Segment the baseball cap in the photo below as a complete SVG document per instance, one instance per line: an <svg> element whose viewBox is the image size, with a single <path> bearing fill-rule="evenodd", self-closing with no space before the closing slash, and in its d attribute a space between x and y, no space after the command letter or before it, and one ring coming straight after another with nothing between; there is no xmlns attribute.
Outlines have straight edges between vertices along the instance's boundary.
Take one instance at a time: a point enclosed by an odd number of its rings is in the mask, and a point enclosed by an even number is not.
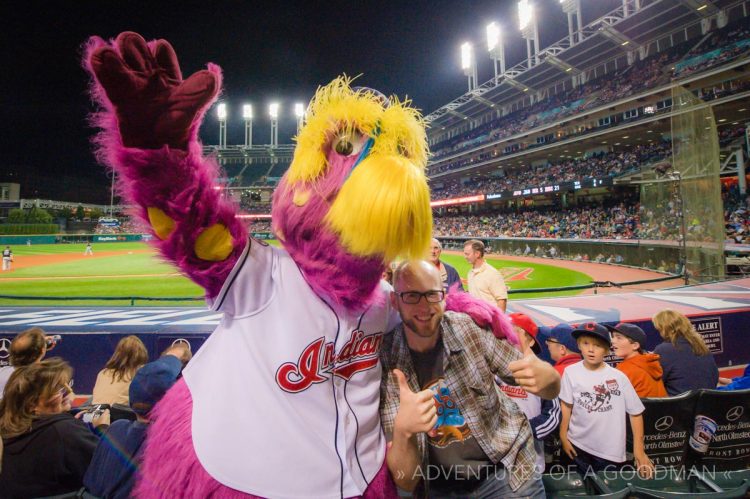
<svg viewBox="0 0 750 499"><path fill-rule="evenodd" d="M530 317L522 313L511 313L509 317L513 325L522 329L534 338L535 342L532 347L532 351L537 354L541 353L541 348L537 339L538 327Z"/></svg>
<svg viewBox="0 0 750 499"><path fill-rule="evenodd" d="M590 336L598 338L604 341L609 345L611 345L611 338L608 329L602 325L594 322L588 322L580 325L571 332L573 338L577 339L582 336Z"/></svg>
<svg viewBox="0 0 750 499"><path fill-rule="evenodd" d="M647 338L645 333L639 326L628 323L620 323L615 326L604 325L610 331L619 333L632 340L639 343L641 349L645 349Z"/></svg>
<svg viewBox="0 0 750 499"><path fill-rule="evenodd" d="M566 323L561 323L551 329L549 336L549 340L562 344L570 351L576 353L581 353L572 335L573 327Z"/></svg>
<svg viewBox="0 0 750 499"><path fill-rule="evenodd" d="M137 371L131 382L129 390L129 401L132 411L142 416L147 416L150 411L176 381L182 369L182 361L173 355L165 355L154 361L146 364Z"/></svg>

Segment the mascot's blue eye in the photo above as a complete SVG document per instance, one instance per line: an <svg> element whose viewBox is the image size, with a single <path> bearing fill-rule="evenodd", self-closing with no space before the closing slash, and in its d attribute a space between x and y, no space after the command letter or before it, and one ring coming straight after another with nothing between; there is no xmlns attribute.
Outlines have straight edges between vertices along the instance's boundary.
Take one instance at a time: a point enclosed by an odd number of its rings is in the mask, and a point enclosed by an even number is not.
<svg viewBox="0 0 750 499"><path fill-rule="evenodd" d="M351 156L359 153L366 141L366 137L362 134L358 132L353 132L351 133L343 133L339 135L333 140L332 147L339 155L346 156Z"/></svg>

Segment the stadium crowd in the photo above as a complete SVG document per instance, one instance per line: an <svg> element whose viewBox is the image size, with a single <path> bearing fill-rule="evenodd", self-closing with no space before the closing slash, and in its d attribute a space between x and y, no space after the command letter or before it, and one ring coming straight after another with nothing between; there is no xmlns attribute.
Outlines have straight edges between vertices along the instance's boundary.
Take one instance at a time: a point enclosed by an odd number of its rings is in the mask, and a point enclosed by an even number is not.
<svg viewBox="0 0 750 499"><path fill-rule="evenodd" d="M513 360L529 349L561 375L561 389L548 392L546 401L515 385L512 377L492 377L484 381L498 387L493 396L510 416L501 423L528 442L510 466L533 465L535 477L554 462L553 455L560 454L559 462L584 476L587 472L628 468L625 451L626 414L634 433L633 449L637 471L649 477L654 468L644 449L643 413L647 410L640 398L672 397L691 390L709 389L734 390L748 386L748 373L734 380L722 379L707 345L686 316L672 310L662 310L651 319L661 341L651 353L645 350L649 339L641 327L623 322L614 326L591 323L542 327L524 314L515 313L508 316L519 339L518 353L511 354L513 347L487 333L488 346ZM10 365L0 368L0 434L2 438L0 465L0 489L7 498L51 496L76 492L91 497L128 498L138 478L139 464L152 409L178 378L193 355L185 344L174 344L151 363L145 346L136 335L123 338L97 376L92 401L74 408L73 371L66 359L47 356L59 340L36 326L17 335L10 344ZM426 261L399 266L393 279L396 291L414 285L414 272L441 279L441 274L431 265L440 255L439 250ZM492 481L450 475L444 481L422 476L434 493L463 493ZM619 391L608 394L613 410L597 411L591 400L576 399L594 385L608 386L616 378ZM480 274L473 274L485 265L481 257L473 253L473 243L467 241L464 254L475 270L469 273L469 294L476 292ZM385 398L380 412L385 427L392 429L395 408ZM444 291L428 304L443 318ZM391 367L395 359L383 348L380 361ZM487 426L473 426L471 431L478 439ZM407 326L409 307L398 308ZM442 456L435 461L444 467L453 459ZM466 412L472 402L471 397L459 401ZM413 487L394 474L396 484ZM508 372L508 365L499 365L500 372ZM454 313L448 319L455 324L458 318Z"/></svg>

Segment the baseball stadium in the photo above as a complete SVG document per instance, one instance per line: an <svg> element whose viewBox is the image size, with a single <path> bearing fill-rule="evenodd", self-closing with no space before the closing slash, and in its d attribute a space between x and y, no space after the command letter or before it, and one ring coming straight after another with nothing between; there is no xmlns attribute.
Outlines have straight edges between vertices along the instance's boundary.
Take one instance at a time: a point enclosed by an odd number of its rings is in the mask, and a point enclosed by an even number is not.
<svg viewBox="0 0 750 499"><path fill-rule="evenodd" d="M0 176L0 369L10 369L15 339L31 328L42 328L51 355L63 358L75 372L73 414L108 408L112 420L141 421L141 413L122 403L97 402L97 383L124 338L137 336L151 362L177 346L190 352L185 377L168 393L192 393L194 424L212 409L198 403L199 372L212 381L254 375L251 368L218 367L218 353L251 351L261 340L230 345L226 332L234 322L256 320L259 328L286 332L305 325L313 332L273 375L288 367L284 396L345 380L353 386L367 348L365 320L376 289L396 290L390 299L405 298L397 283L416 258L457 270L461 290L416 292L416 306L433 305L429 293L440 293L450 313L465 312L450 295L466 290L474 298L478 268L471 256L474 251L502 277L508 301L491 299L492 330L519 313L533 323L536 355L549 361L559 326L576 331L599 323L615 334L623 324L639 328L645 341L638 349L645 356L669 343L654 319L666 309L685 317L719 373L712 385L660 397L642 396L641 431L627 424L628 460L638 463L638 437L655 470L654 475L571 471L559 430L541 440L543 492L532 497L750 497L750 387L747 380L750 357L750 195L750 0L616 0L605 14L588 15L589 0L519 1L513 23L492 23L457 48L461 62L452 69L465 83L463 92L418 116L405 102L365 87L367 77L343 77L304 89L307 101L281 95L261 117L259 103L232 106L233 99L253 99L230 87L220 94L221 72L211 66L199 74L218 78L180 136L167 134L154 146L148 133L124 124L127 98L108 86L106 52L126 54L125 41L88 41L83 65L91 78L99 131L89 154L111 173L111 183L95 195L34 197L30 176ZM367 495L377 480L355 448L356 467L338 453L345 438L336 433L336 469L359 469L364 485L342 472L334 495L241 480L238 468L225 471L209 445L195 437L190 455L207 479L181 496L252 494L274 497L389 497L385 492ZM247 303L273 302L243 269L267 263L282 292L313 296L317 307L295 304L288 324L262 307L250 313ZM339 322L334 339L320 340L319 362L311 360L319 315L331 309ZM355 361L343 366L338 330L349 324L337 307L357 309L350 346ZM72 493L11 493L7 497L127 497L93 492L84 481ZM542 16L555 17L566 34L553 43L541 42L539 22ZM389 160L394 173L373 172L372 164L390 146L402 157ZM134 497L174 497L174 490L150 488L141 480ZM163 64L161 40L137 49ZM262 350L245 363L260 365L277 354ZM379 276L366 291L353 281L369 273ZM329 281L346 269L347 294ZM158 69L182 82L176 61ZM604 358L613 367L623 361L614 345ZM746 390L714 389L744 378ZM212 394L210 401L220 411L233 407ZM271 129L269 143L258 143L260 127ZM353 158L340 176L338 155ZM360 431L357 403L346 400ZM0 467L0 488L14 480ZM391 183L391 194L379 192L377 183ZM424 197L411 176L425 179ZM299 282L290 277L288 264L298 269ZM135 451L124 458L138 470ZM168 156L178 149L189 151L178 159ZM237 401L237 407L249 411L253 404ZM457 430L461 440L476 430Z"/></svg>

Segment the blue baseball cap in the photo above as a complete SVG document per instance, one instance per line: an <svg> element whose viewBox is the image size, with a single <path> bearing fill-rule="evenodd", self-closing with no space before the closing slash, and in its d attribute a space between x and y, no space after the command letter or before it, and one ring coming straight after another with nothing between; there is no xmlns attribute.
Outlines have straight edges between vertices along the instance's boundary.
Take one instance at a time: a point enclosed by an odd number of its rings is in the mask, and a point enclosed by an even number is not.
<svg viewBox="0 0 750 499"><path fill-rule="evenodd" d="M573 338L577 339L582 336L589 336L599 338L611 346L611 339L609 331L605 326L594 322L588 322L578 326L572 332Z"/></svg>
<svg viewBox="0 0 750 499"><path fill-rule="evenodd" d="M180 359L172 355L165 355L154 361L146 364L137 371L131 382L129 389L129 401L131 409L137 414L145 417L172 386L178 378L182 368L182 363Z"/></svg>
<svg viewBox="0 0 750 499"><path fill-rule="evenodd" d="M580 353L576 340L572 337L573 327L566 323L561 323L551 329L549 336L549 340L563 345L570 351L576 353Z"/></svg>

